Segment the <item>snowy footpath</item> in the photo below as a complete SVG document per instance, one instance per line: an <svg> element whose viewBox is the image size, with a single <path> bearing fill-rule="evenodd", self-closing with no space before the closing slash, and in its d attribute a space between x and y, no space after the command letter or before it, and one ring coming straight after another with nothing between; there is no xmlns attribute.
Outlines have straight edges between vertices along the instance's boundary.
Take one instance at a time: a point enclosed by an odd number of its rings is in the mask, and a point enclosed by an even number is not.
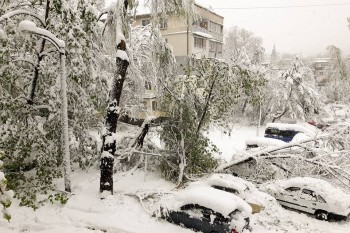
<svg viewBox="0 0 350 233"><path fill-rule="evenodd" d="M145 177L143 172L139 171L134 174L119 174L115 176L115 194L101 201L98 191L99 179L99 171L92 171L89 173L82 172L73 174L73 194L66 205L62 206L57 204L48 204L40 208L35 211L30 208L25 207L21 207L15 202L11 209L12 215L12 219L10 223L0 219L0 233L30 232L53 233L78 232L76 233L95 232L128 233L187 233L192 231L155 218L149 215L137 199L130 194L134 193L138 190L163 191L169 191L173 189L174 185L151 173ZM253 229L252 233L280 233L284 232L327 233L350 233L350 221L344 222L326 222L317 220L311 216L305 214L287 210L276 204L267 207L260 213L253 215Z"/></svg>

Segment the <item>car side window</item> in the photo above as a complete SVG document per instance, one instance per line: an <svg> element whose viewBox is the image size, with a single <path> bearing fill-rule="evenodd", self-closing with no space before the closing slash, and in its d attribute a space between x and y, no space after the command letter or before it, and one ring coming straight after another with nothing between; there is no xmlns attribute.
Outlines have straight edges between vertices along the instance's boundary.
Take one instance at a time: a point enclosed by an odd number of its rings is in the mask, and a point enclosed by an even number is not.
<svg viewBox="0 0 350 233"><path fill-rule="evenodd" d="M319 194L317 197L318 202L322 203L326 203L327 202L323 199L325 198L322 198Z"/></svg>
<svg viewBox="0 0 350 233"><path fill-rule="evenodd" d="M220 186L216 185L211 186L216 189L217 189L228 192L235 194L238 194L238 191L234 189Z"/></svg>
<svg viewBox="0 0 350 233"><path fill-rule="evenodd" d="M300 190L300 188L298 187L290 187L284 190L286 191L285 193L286 195L293 196L297 196Z"/></svg>
<svg viewBox="0 0 350 233"><path fill-rule="evenodd" d="M303 189L300 198L303 199L311 201L317 201L317 197L314 191L307 189Z"/></svg>

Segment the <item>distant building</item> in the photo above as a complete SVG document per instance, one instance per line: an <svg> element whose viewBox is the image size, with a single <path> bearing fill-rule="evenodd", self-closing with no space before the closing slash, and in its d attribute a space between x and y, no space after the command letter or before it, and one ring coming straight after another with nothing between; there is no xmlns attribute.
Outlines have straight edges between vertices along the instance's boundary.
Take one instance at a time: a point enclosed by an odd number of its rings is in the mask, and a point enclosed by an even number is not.
<svg viewBox="0 0 350 233"><path fill-rule="evenodd" d="M317 81L320 86L324 86L327 82L329 82L331 71L331 58L317 58L313 60L312 64L312 68L316 77Z"/></svg>

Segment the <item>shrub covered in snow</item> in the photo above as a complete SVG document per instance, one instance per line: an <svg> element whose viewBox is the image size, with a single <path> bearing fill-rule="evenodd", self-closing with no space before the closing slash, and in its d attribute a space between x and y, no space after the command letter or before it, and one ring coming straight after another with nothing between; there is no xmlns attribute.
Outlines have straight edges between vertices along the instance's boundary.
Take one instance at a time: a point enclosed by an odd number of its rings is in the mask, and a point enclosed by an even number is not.
<svg viewBox="0 0 350 233"><path fill-rule="evenodd" d="M4 152L0 150L0 202L2 206L0 206L0 211L2 208L3 217L9 221L11 218L11 216L9 212L8 211L8 207L10 207L12 198L13 196L13 191L11 190L6 190L6 187L7 181L4 174L1 170L3 165L3 163L1 160L1 158L4 154Z"/></svg>

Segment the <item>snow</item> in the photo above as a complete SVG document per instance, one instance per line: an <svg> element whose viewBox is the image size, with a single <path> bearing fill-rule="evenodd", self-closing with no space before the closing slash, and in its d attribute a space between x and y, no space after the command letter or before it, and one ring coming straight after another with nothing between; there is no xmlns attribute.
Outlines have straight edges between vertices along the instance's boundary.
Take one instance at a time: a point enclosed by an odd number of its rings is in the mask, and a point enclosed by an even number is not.
<svg viewBox="0 0 350 233"><path fill-rule="evenodd" d="M5 31L0 28L0 39L5 39L6 37L6 33L4 32Z"/></svg>
<svg viewBox="0 0 350 233"><path fill-rule="evenodd" d="M316 193L320 195L325 199L329 206L334 212L338 213L340 212L347 216L350 212L350 195L346 193L339 188L333 186L324 180L308 177L298 177L285 180L279 180L275 182L267 184L264 189L270 192L283 192L283 190L289 187L304 187L316 192Z"/></svg>
<svg viewBox="0 0 350 233"><path fill-rule="evenodd" d="M168 210L172 210L176 211L181 209L179 208L188 204L198 204L205 207L209 208L221 214L226 217L236 209L240 210L245 217L249 217L249 216L252 211L251 207L247 203L237 196L231 194L227 192L221 191L210 187L202 186L193 186L186 189L179 191L173 194L175 195L161 201L163 201L162 205L167 207Z"/></svg>
<svg viewBox="0 0 350 233"><path fill-rule="evenodd" d="M258 137L254 137L246 140L246 144L249 145L256 145L260 147L278 146L282 146L288 144L285 142L277 139L271 138Z"/></svg>
<svg viewBox="0 0 350 233"><path fill-rule="evenodd" d="M15 199L10 209L12 218L10 223L0 218L0 233L15 233L22 232L59 233L63 232L86 233L116 232L121 233L162 233L166 232L173 233L189 233L193 231L153 217L145 210L136 197L137 193L174 193L175 185L163 179L158 175L151 172L145 173L139 170L131 174L127 172L120 172L114 175L114 195L109 195L102 201L98 192L99 182L99 171L90 169L88 173L76 171L72 174L72 194L65 206L58 204L47 204L35 211L30 208L19 206L19 201ZM312 216L282 208L276 201L267 201L264 205L264 209L259 213L251 216L252 233L346 233L350 232L350 221L336 222L319 221ZM244 126L233 130L230 137L221 135L216 131L208 133L213 140L218 134L217 142L222 138L224 142L219 147L224 154L232 154L235 148L244 148L245 137L255 135L257 128ZM58 179L57 183L61 191L63 188L63 179ZM246 182L242 181L254 193L256 192ZM98 136L95 131L93 135Z"/></svg>
<svg viewBox="0 0 350 233"><path fill-rule="evenodd" d="M266 126L266 128L276 128L282 130L293 130L304 133L309 136L312 137L316 136L319 131L317 128L307 123L290 124L280 123L268 123Z"/></svg>
<svg viewBox="0 0 350 233"><path fill-rule="evenodd" d="M212 35L211 35L207 33L195 31L194 30L193 34L203 37L211 39L213 38Z"/></svg>
<svg viewBox="0 0 350 233"><path fill-rule="evenodd" d="M213 174L202 181L194 182L190 184L195 186L202 185L207 185L211 186L215 185L227 188L235 189L238 193L237 195L248 203L252 203L264 206L268 204L273 198L269 195L258 190L255 185L241 178L237 177L227 174Z"/></svg>
<svg viewBox="0 0 350 233"><path fill-rule="evenodd" d="M26 31L34 33L44 37L47 38L52 41L55 46L58 46L57 50L58 49L66 48L65 47L65 43L64 41L59 39L54 35L50 32L44 29L38 28L34 22L26 20L19 22L19 24L18 29L21 31Z"/></svg>
<svg viewBox="0 0 350 233"><path fill-rule="evenodd" d="M232 160L235 154L244 153L246 148L245 142L248 138L256 136L256 126L237 126L230 132L225 133L221 130L219 128L211 127L209 132L207 134L211 142L215 144L218 148L221 153L214 157L222 159L228 162ZM261 132L263 132L265 128L261 126Z"/></svg>
<svg viewBox="0 0 350 233"><path fill-rule="evenodd" d="M120 58L122 60L128 61L129 63L129 58L126 52L122 50L117 50L117 52L116 57Z"/></svg>

